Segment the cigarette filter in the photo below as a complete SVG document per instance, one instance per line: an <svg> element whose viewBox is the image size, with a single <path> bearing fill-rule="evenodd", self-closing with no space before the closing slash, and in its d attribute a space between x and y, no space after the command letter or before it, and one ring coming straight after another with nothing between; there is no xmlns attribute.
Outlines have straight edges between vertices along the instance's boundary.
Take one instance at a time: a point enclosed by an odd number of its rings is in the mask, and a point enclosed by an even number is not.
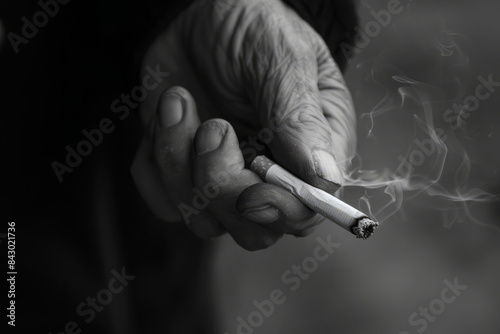
<svg viewBox="0 0 500 334"><path fill-rule="evenodd" d="M264 181L281 187L288 190L302 201L309 208L337 224L356 235L357 238L367 239L374 231L379 226L378 222L371 220L368 216L326 192L310 185L301 180L265 156L257 156L251 164L251 169L261 177Z"/></svg>

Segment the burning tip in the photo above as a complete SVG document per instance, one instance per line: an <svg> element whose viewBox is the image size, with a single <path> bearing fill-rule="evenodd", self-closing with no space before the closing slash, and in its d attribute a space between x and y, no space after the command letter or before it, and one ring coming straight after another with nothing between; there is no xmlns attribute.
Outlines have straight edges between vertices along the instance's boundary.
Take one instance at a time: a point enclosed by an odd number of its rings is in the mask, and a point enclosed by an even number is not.
<svg viewBox="0 0 500 334"><path fill-rule="evenodd" d="M353 233L355 234L357 238L366 239L370 237L374 232L377 227L378 229L379 223L371 220L372 219L365 218L361 218L357 223L352 229Z"/></svg>

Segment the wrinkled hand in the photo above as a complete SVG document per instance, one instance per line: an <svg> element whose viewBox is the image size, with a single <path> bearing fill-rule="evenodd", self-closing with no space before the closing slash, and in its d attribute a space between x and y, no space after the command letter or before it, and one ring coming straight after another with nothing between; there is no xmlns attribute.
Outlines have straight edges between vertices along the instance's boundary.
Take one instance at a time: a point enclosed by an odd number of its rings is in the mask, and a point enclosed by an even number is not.
<svg viewBox="0 0 500 334"><path fill-rule="evenodd" d="M157 216L168 222L184 221L196 235L206 238L218 236L228 231L237 243L248 250L263 249L273 244L285 233L301 236L308 234L322 220L290 193L276 186L265 183L254 173L245 167L256 155L265 154L307 182L330 193L335 193L341 185L343 165L353 156L355 144L355 119L351 97L340 72L322 38L292 10L277 0L217 0L195 2L174 20L152 45L145 58L144 65L170 73L166 81L149 94L141 107L141 116L146 132L132 166L132 173L140 193ZM266 146L256 142L257 137Z"/></svg>

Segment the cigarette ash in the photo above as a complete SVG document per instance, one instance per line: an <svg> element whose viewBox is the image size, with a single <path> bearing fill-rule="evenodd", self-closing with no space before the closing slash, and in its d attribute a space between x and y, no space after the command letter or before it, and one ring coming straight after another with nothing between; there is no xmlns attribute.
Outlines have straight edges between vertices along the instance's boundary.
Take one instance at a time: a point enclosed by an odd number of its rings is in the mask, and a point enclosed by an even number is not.
<svg viewBox="0 0 500 334"><path fill-rule="evenodd" d="M352 229L352 232L357 236L355 237L363 239L365 240L369 238L379 226L378 222L372 220L367 218L361 218L357 223Z"/></svg>

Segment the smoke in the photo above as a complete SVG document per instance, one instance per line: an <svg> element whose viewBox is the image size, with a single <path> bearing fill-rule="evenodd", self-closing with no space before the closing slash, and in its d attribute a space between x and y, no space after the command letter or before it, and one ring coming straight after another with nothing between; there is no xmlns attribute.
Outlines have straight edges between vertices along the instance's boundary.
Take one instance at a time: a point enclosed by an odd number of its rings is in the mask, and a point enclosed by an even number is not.
<svg viewBox="0 0 500 334"><path fill-rule="evenodd" d="M443 122L443 113L446 108L462 99L466 91L462 82L469 63L468 57L462 52L458 42L463 36L444 29L440 35L425 46L426 53L413 55L417 59L422 56L421 62L417 67L413 63L409 70L417 68L421 70L419 80L406 74L403 65L390 61L391 55L385 52L374 58L358 64L357 69L365 74L365 80L370 86L378 88L383 96L369 112L362 114L360 128L364 126L366 139L371 145L382 147L391 154L384 154L384 167L375 169L365 169L362 163L372 165L373 154L366 154L368 159L357 154L346 176L345 187L363 189L358 201L358 206L382 223L403 210L415 198L427 203L426 207L430 210L438 210L442 212L443 225L449 229L454 223L469 220L479 225L493 228L500 231L500 226L476 219L471 212L471 207L478 203L490 203L498 201L500 197L480 189L468 186L472 167L470 158L458 137L468 138L461 125L461 133L456 133L447 123ZM395 132L392 137L387 135L388 130ZM452 98L443 98L451 94Z"/></svg>

